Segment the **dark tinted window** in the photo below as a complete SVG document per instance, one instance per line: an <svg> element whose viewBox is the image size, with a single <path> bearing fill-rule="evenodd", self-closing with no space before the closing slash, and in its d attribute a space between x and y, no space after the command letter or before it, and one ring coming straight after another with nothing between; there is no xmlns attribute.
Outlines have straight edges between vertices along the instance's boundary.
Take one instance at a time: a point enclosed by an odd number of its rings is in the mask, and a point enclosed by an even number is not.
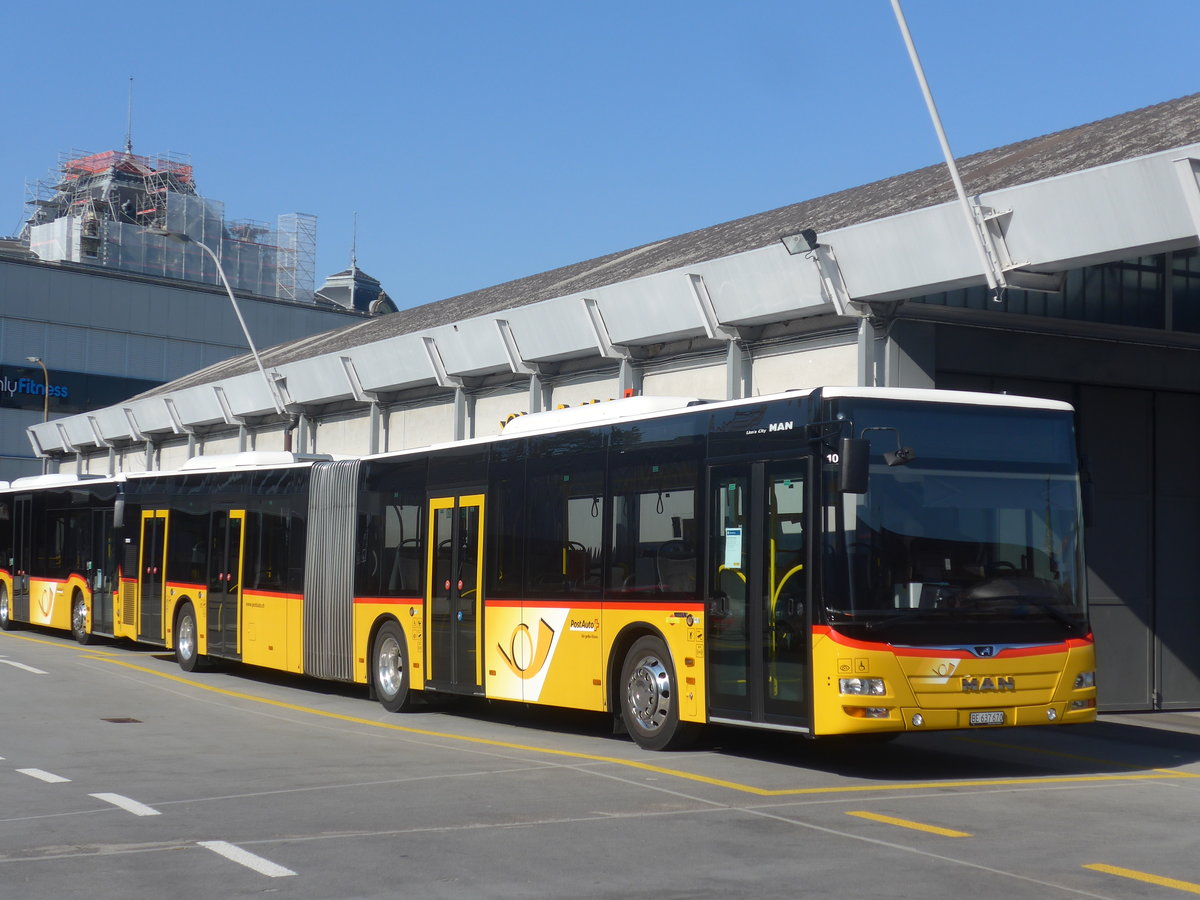
<svg viewBox="0 0 1200 900"><path fill-rule="evenodd" d="M635 597L649 595L694 596L697 589L697 560L696 501L699 472L698 460L674 458L663 452L614 455L611 468L612 498L609 583L610 597Z"/></svg>
<svg viewBox="0 0 1200 900"><path fill-rule="evenodd" d="M209 535L209 517L204 504L194 501L172 512L169 525L167 570L170 581L204 585L206 578L207 551Z"/></svg>
<svg viewBox="0 0 1200 900"><path fill-rule="evenodd" d="M489 474L488 513L489 524L485 546L487 557L487 587L489 596L502 597L520 597L523 591L523 574L525 535L526 462L523 455L525 442L521 441L495 449Z"/></svg>
<svg viewBox="0 0 1200 900"><path fill-rule="evenodd" d="M525 543L526 593L532 596L557 596L580 593L599 595L602 584L602 574L605 454L595 448L602 443L599 435L592 432L578 432L550 439L539 438L534 441L528 464L529 475L526 502L526 538Z"/></svg>
<svg viewBox="0 0 1200 900"><path fill-rule="evenodd" d="M356 559L357 593L362 596L420 596L423 592L424 547L423 522L426 464L424 459L396 463L370 462L364 466L364 487L360 502Z"/></svg>

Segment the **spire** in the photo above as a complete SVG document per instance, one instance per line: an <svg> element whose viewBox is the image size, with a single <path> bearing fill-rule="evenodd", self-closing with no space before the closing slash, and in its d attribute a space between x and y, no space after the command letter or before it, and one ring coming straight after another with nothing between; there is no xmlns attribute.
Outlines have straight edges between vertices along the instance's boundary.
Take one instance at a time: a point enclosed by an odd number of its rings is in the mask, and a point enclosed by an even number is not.
<svg viewBox="0 0 1200 900"><path fill-rule="evenodd" d="M357 258L356 254L357 236L357 212L354 210L352 224L352 235L351 264L350 271L351 275L350 292L350 308L355 309L357 281Z"/></svg>
<svg viewBox="0 0 1200 900"><path fill-rule="evenodd" d="M132 119L133 97L133 76L130 76L128 90L127 121L127 128L125 144L125 150L126 154L132 154Z"/></svg>

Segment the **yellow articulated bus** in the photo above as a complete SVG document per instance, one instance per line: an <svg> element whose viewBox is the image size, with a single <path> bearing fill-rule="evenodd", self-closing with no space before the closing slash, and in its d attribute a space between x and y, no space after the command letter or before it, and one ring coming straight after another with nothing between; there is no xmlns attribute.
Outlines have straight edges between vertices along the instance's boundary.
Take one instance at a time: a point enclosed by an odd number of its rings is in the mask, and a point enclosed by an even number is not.
<svg viewBox="0 0 1200 900"><path fill-rule="evenodd" d="M706 722L788 731L818 738L1093 721L1096 707L1095 658L1085 599L1080 481L1071 408L1058 402L993 395L895 389L827 388L713 404L676 398L636 397L513 418L498 436L357 459L300 458L280 453L195 458L179 471L82 480L61 476L17 480L0 497L0 628L29 623L171 647L186 671L218 658L364 685L388 710L402 711L433 695L466 695L610 713L642 748L683 747Z"/></svg>

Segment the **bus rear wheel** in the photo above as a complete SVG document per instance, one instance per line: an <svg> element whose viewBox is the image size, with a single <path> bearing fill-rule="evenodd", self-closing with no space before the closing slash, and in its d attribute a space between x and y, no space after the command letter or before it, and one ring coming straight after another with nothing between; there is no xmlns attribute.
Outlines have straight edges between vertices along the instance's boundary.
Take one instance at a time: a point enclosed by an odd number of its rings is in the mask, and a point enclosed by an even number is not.
<svg viewBox="0 0 1200 900"><path fill-rule="evenodd" d="M406 654L406 641L402 630L396 622L385 622L377 632L372 649L372 679L377 699L388 712L399 712L411 709L415 704L414 692L410 690Z"/></svg>
<svg viewBox="0 0 1200 900"><path fill-rule="evenodd" d="M191 603L185 603L177 615L174 636L176 658L181 669L186 672L192 672L199 668L201 663L201 658L198 652L198 630L195 611Z"/></svg>
<svg viewBox="0 0 1200 900"><path fill-rule="evenodd" d="M93 643L94 637L87 629L88 608L82 594L76 591L72 599L71 616L71 627L73 636L80 645L87 645Z"/></svg>
<svg viewBox="0 0 1200 900"><path fill-rule="evenodd" d="M626 655L620 682L622 717L627 730L639 746L648 750L681 749L693 741L700 728L694 723L681 723L679 716L679 695L676 676L667 647L660 638L645 636L636 640Z"/></svg>
<svg viewBox="0 0 1200 900"><path fill-rule="evenodd" d="M10 598L6 585L0 584L0 630L4 631L8 631L14 628L15 624L11 617L12 612Z"/></svg>

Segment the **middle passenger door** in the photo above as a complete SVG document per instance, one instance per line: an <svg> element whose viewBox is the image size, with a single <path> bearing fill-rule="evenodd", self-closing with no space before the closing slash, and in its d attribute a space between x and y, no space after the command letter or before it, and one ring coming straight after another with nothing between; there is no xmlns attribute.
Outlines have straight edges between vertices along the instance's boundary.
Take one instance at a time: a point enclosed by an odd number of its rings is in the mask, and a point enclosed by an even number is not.
<svg viewBox="0 0 1200 900"><path fill-rule="evenodd" d="M242 577L244 549L244 527L246 514L244 510L221 510L212 512L208 580L207 617L207 653L225 658L240 658L241 652L239 629L241 616Z"/></svg>
<svg viewBox="0 0 1200 900"><path fill-rule="evenodd" d="M482 687L481 652L483 614L482 591L484 493L431 497L428 510L427 575L427 661L426 683L430 689L462 693L479 693Z"/></svg>

